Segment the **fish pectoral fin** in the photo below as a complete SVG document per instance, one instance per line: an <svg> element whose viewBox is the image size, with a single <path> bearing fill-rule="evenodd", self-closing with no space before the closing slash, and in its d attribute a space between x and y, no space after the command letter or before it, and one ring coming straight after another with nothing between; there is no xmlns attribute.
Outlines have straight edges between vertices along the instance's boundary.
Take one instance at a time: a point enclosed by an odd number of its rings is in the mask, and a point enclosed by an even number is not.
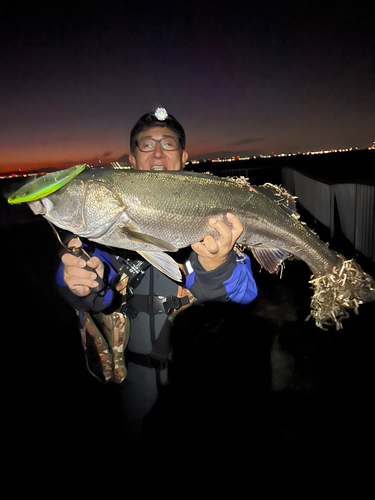
<svg viewBox="0 0 375 500"><path fill-rule="evenodd" d="M156 247L162 251L175 252L179 249L169 243L155 237L138 232L129 228L130 227L122 226L121 228L121 232L124 233L129 240L136 243L152 245Z"/></svg>
<svg viewBox="0 0 375 500"><path fill-rule="evenodd" d="M175 281L182 282L181 271L178 265L174 259L167 254L162 252L150 251L139 251L138 249L138 253L160 271Z"/></svg>
<svg viewBox="0 0 375 500"><path fill-rule="evenodd" d="M282 251L284 250L277 249L258 247L251 247L251 250L254 256L261 266L271 273L277 273L280 265L285 259L289 257L289 253Z"/></svg>

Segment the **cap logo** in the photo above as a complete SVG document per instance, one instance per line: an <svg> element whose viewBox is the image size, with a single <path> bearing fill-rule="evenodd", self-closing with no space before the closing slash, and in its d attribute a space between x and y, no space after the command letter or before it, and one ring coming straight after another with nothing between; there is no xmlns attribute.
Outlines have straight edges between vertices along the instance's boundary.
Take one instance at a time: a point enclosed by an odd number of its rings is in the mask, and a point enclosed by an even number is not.
<svg viewBox="0 0 375 500"><path fill-rule="evenodd" d="M160 121L164 121L168 116L168 114L165 108L162 108L160 107L156 109L154 114L156 118Z"/></svg>

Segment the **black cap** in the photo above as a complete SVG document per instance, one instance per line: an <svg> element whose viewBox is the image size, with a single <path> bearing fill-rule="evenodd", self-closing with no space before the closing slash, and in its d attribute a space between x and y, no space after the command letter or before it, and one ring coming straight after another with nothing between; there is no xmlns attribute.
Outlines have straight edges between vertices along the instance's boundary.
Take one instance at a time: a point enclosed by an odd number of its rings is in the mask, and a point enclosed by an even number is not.
<svg viewBox="0 0 375 500"><path fill-rule="evenodd" d="M163 108L159 107L154 112L143 115L137 122L133 128L130 135L130 149L133 154L136 146L135 142L140 132L156 126L165 127L169 128L180 139L181 147L184 151L186 141L185 137L185 133L183 128L179 122Z"/></svg>

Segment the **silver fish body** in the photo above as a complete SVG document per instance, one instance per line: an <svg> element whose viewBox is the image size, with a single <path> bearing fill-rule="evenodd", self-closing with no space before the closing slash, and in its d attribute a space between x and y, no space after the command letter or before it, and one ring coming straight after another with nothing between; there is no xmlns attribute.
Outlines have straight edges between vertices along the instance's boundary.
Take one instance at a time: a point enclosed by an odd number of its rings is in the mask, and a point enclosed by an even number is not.
<svg viewBox="0 0 375 500"><path fill-rule="evenodd" d="M104 245L139 251L175 251L203 239L205 235L217 233L208 223L210 217L226 221L225 214L231 212L239 217L245 229L239 242L254 249L278 249L297 256L306 262L315 274L324 273L327 267L337 262L337 256L315 235L279 204L271 200L252 186L235 182L231 179L220 178L209 175L186 172L144 172L133 170L118 171L114 170L98 169L85 171L57 192L30 204L38 212L57 226Z"/></svg>
<svg viewBox="0 0 375 500"><path fill-rule="evenodd" d="M334 268L339 269L344 261L301 222L291 206L286 192L276 189L256 188L242 181L188 172L153 172L130 170L93 169L84 171L60 189L47 197L28 203L35 213L40 213L52 223L77 235L108 246L137 251L153 264L174 279L180 280L180 272L176 263L166 252L172 252L202 240L206 234L218 235L209 224L209 218L219 219L229 224L225 216L228 212L237 215L245 228L238 242L251 249L258 260L268 271L275 272L283 260L289 255L295 256L307 263L316 279L330 274Z"/></svg>

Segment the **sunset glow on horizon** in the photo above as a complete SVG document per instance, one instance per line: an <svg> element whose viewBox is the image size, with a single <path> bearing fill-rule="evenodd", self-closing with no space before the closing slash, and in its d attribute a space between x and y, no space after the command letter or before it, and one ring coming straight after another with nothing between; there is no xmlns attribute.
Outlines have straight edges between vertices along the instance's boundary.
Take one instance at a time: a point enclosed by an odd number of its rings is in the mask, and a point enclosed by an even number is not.
<svg viewBox="0 0 375 500"><path fill-rule="evenodd" d="M21 10L16 3L5 17L0 36L3 52L0 76L0 105L2 122L0 134L0 173L70 167L78 163L106 163L117 160L129 152L129 136L132 127L141 116L161 106L176 118L185 128L189 158L247 155L252 156L348 148L366 149L375 140L375 118L374 68L375 38L370 15L359 6L354 9L343 0L338 9L316 1L313 9L307 9L303 3L293 3L293 10L278 1L258 5L245 1L237 8L225 3L218 9L201 2L169 2L166 11L158 4L147 6L147 16L141 14L138 6L117 2L98 9L77 4L46 8L26 3Z"/></svg>

